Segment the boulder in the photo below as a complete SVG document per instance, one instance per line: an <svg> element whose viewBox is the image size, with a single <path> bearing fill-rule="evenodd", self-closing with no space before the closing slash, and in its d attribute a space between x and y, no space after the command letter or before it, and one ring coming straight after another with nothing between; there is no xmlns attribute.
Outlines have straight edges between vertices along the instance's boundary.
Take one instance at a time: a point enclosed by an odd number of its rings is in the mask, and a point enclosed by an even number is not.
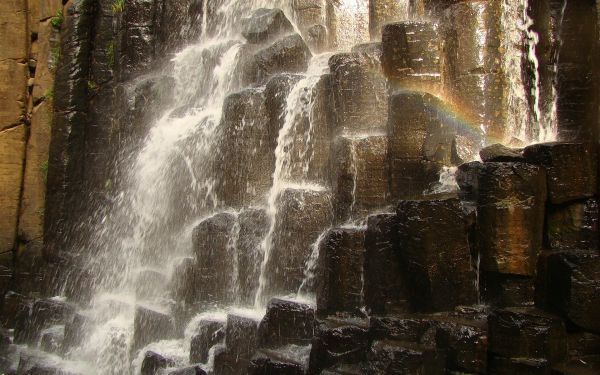
<svg viewBox="0 0 600 375"><path fill-rule="evenodd" d="M519 149L510 148L498 143L486 147L480 150L479 154L483 162L525 162L525 159L523 155L523 150Z"/></svg>
<svg viewBox="0 0 600 375"><path fill-rule="evenodd" d="M245 89L245 90L229 95L223 105L223 115L219 129L221 150L217 156L216 167L219 171L220 178L216 188L218 197L225 207L240 207L247 205L262 203L271 185L272 176L275 166L274 149L275 151L277 129L270 129L269 115L265 103L265 97L262 89Z"/></svg>
<svg viewBox="0 0 600 375"><path fill-rule="evenodd" d="M546 302L550 307L564 316L576 325L588 331L600 333L600 322L597 317L600 316L600 256L597 251L582 251L572 250L553 253L546 258L546 274L547 279Z"/></svg>
<svg viewBox="0 0 600 375"><path fill-rule="evenodd" d="M381 74L380 62L360 53L340 53L332 56L329 61L329 65L331 73L331 84L332 100L331 107L333 112L334 130L336 134L354 133L365 134L384 131L388 112L388 97L385 77Z"/></svg>
<svg viewBox="0 0 600 375"><path fill-rule="evenodd" d="M281 9L269 9L261 8L254 11L250 17L246 18L241 21L242 29L242 34L249 43L256 44L266 43L275 39L283 34L294 32L294 28Z"/></svg>
<svg viewBox="0 0 600 375"><path fill-rule="evenodd" d="M132 348L133 352L153 342L170 338L174 335L174 324L172 318L165 313L138 305L135 309L134 328L134 332Z"/></svg>
<svg viewBox="0 0 600 375"><path fill-rule="evenodd" d="M235 243L231 244L232 231L237 220L233 213L221 212L206 218L193 229L192 240L197 262L196 277L198 281L199 300L214 303L225 302L235 297L230 294L235 279L233 273L236 254Z"/></svg>
<svg viewBox="0 0 600 375"><path fill-rule="evenodd" d="M192 337L190 345L190 358L189 356L190 363L207 363L209 355L209 350L215 345L222 342L225 337L225 322L220 320L213 320L207 319L201 321L198 326L198 333Z"/></svg>
<svg viewBox="0 0 600 375"><path fill-rule="evenodd" d="M471 172L477 173L478 187L478 200L476 233L479 250L481 254L481 269L487 272L493 272L526 276L532 276L535 271L537 257L542 249L546 191L546 176L543 169L534 165L519 163L491 163L484 163L482 167Z"/></svg>
<svg viewBox="0 0 600 375"><path fill-rule="evenodd" d="M550 203L559 204L574 200L592 197L596 194L598 182L598 166L596 145L589 143L570 143L554 142L533 145L525 148L524 153L527 162L539 165L547 171L548 195Z"/></svg>
<svg viewBox="0 0 600 375"><path fill-rule="evenodd" d="M596 199L588 199L583 201L571 202L566 204L555 206L553 205L549 206L546 218L546 243L550 248L555 250L576 249L594 249L598 248L598 222L599 216L598 203Z"/></svg>
<svg viewBox="0 0 600 375"><path fill-rule="evenodd" d="M398 233L397 247L407 279L411 308L416 311L442 311L454 308L455 306L473 304L477 302L477 291L475 287L476 276L472 266L468 232L469 218L463 211L459 199L450 197L441 197L420 201L400 201L397 207ZM444 237L443 243L437 240Z"/></svg>
<svg viewBox="0 0 600 375"><path fill-rule="evenodd" d="M338 363L358 363L364 359L368 350L370 343L368 331L368 326L357 324L357 320L347 321L330 319L325 321L320 321L317 326L316 332L312 342L312 349L310 355L308 373L310 375L320 374L324 369L332 366Z"/></svg>
<svg viewBox="0 0 600 375"><path fill-rule="evenodd" d="M401 258L394 246L396 233L397 219L395 214L376 214L368 217L364 244L365 248L364 267L364 300L368 311L374 315L407 312L409 307L407 285L402 270Z"/></svg>
<svg viewBox="0 0 600 375"><path fill-rule="evenodd" d="M422 90L434 93L440 92L442 80L441 67L442 53L441 42L437 24L429 21L405 21L387 24L383 27L382 42L382 64L385 74L396 88Z"/></svg>
<svg viewBox="0 0 600 375"><path fill-rule="evenodd" d="M298 73L306 71L307 67L312 55L308 47L300 35L296 34L292 34L279 40L255 53L254 58L259 77L265 78L275 74L286 72L291 73Z"/></svg>
<svg viewBox="0 0 600 375"><path fill-rule="evenodd" d="M567 339L565 327L560 318L532 308L507 308L494 311L489 317L489 351L495 356L507 358L536 358L546 360L552 363L560 362L565 356L567 352Z"/></svg>
<svg viewBox="0 0 600 375"><path fill-rule="evenodd" d="M267 311L259 326L259 342L261 347L276 347L290 344L299 345L308 345L313 337L314 331L314 308L310 305L305 303L282 299L276 298L270 300L267 306Z"/></svg>
<svg viewBox="0 0 600 375"><path fill-rule="evenodd" d="M279 193L275 203L276 208L274 228L270 246L270 253L265 265L266 277L265 287L261 296L265 304L271 296L286 295L297 292L305 276L306 262L311 255L313 246L323 231L331 225L332 217L332 210L330 194L320 187L309 186L305 188L301 186L286 188Z"/></svg>
<svg viewBox="0 0 600 375"><path fill-rule="evenodd" d="M318 281L317 290L317 311L320 316L348 313L347 314L361 315L361 311L363 298L362 294L363 284L363 268L365 253L364 242L365 230L358 228L337 228L329 231L321 242L319 250L320 257L319 261L322 265L323 272L322 279Z"/></svg>
<svg viewBox="0 0 600 375"><path fill-rule="evenodd" d="M160 372L160 370L174 365L175 363L173 359L164 356L158 353L151 351L147 351L144 356L144 358L141 367L141 375L158 375Z"/></svg>
<svg viewBox="0 0 600 375"><path fill-rule="evenodd" d="M332 166L333 171L332 182L332 189L335 195L334 208L337 221L342 222L359 219L369 213L386 206L388 186L387 150L388 138L383 136L353 137L337 137L332 147Z"/></svg>
<svg viewBox="0 0 600 375"><path fill-rule="evenodd" d="M369 375L384 374L437 374L441 375L445 373L445 357L443 352L433 347L420 346L415 344L388 340L378 340L373 343L366 362L362 367L365 374Z"/></svg>

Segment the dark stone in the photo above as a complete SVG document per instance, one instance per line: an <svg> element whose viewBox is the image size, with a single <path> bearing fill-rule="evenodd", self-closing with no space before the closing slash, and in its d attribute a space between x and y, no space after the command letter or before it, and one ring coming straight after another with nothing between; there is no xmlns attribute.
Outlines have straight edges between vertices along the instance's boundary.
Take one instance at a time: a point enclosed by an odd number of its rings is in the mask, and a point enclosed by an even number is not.
<svg viewBox="0 0 600 375"><path fill-rule="evenodd" d="M388 107L388 97L385 78L382 74L379 61L367 55L360 53L340 53L332 56L329 61L331 76L332 107L335 134L370 133L384 130L387 119Z"/></svg>
<svg viewBox="0 0 600 375"><path fill-rule="evenodd" d="M368 375L385 374L421 374L441 375L445 373L445 358L443 352L436 349L398 341L383 340L374 342L368 355L367 362L362 365L364 373Z"/></svg>
<svg viewBox="0 0 600 375"><path fill-rule="evenodd" d="M547 170L548 196L551 203L558 204L570 201L594 196L597 191L597 182L598 166L596 145L589 143L567 143L556 142L532 145L525 148L524 153L527 162L539 165Z"/></svg>
<svg viewBox="0 0 600 375"><path fill-rule="evenodd" d="M483 162L523 162L526 160L522 154L522 150L510 148L505 146L501 144L494 144L484 148L480 150L479 154Z"/></svg>
<svg viewBox="0 0 600 375"><path fill-rule="evenodd" d="M437 92L440 88L441 82L441 42L438 32L438 27L436 23L425 21L406 21L397 23L391 23L384 26L382 36L382 65L386 76L393 81L395 81L396 87L401 87L407 89L425 89L430 92Z"/></svg>
<svg viewBox="0 0 600 375"><path fill-rule="evenodd" d="M263 258L261 244L269 229L268 217L265 209L253 208L244 209L238 216L239 230L237 243L238 257L238 266L239 272L238 277L240 284L240 300L242 304L251 305L254 303L254 298L259 285L260 268Z"/></svg>
<svg viewBox="0 0 600 375"><path fill-rule="evenodd" d="M30 344L37 343L41 336L43 330L52 326L63 325L73 317L75 311L74 306L66 302L55 299L36 300L32 306L30 312L25 308L20 311L17 319L22 321L15 328L15 343L28 343Z"/></svg>
<svg viewBox="0 0 600 375"><path fill-rule="evenodd" d="M568 334L568 353L571 358L593 355L600 353L600 335L587 332L576 332Z"/></svg>
<svg viewBox="0 0 600 375"><path fill-rule="evenodd" d="M547 360L534 358L508 358L493 356L490 359L489 374L494 375L511 375L515 374L530 375L551 375L550 366Z"/></svg>
<svg viewBox="0 0 600 375"><path fill-rule="evenodd" d="M591 355L575 358L561 364L552 367L551 375L597 375L600 371L600 355Z"/></svg>
<svg viewBox="0 0 600 375"><path fill-rule="evenodd" d="M489 317L489 351L497 356L508 358L537 358L546 360L552 363L560 362L565 357L567 350L567 339L565 327L560 318L535 309L527 308L509 308L493 311Z"/></svg>
<svg viewBox="0 0 600 375"><path fill-rule="evenodd" d="M459 195L463 200L476 202L478 200L479 180L479 176L484 165L478 161L473 161L460 165L456 172L456 181L460 188Z"/></svg>
<svg viewBox="0 0 600 375"><path fill-rule="evenodd" d="M132 349L134 352L139 349L153 342L170 338L173 336L174 330L174 325L171 317L164 313L140 306L136 306L134 324L134 333Z"/></svg>
<svg viewBox="0 0 600 375"><path fill-rule="evenodd" d="M390 171L389 186L390 201L396 201L400 199L417 199L422 198L425 194L433 185L439 181L439 174L442 166L438 163L418 159L407 159L393 158L393 153L388 150ZM391 140L389 147L392 147Z"/></svg>
<svg viewBox="0 0 600 375"><path fill-rule="evenodd" d="M477 292L475 288L476 275L472 267L468 233L469 219L463 211L459 199L445 197L421 201L402 201L397 205L398 228L397 246L407 280L411 306L414 311L445 311L459 305L474 304L477 300ZM441 237L444 241L440 242Z"/></svg>
<svg viewBox="0 0 600 375"><path fill-rule="evenodd" d="M533 306L535 297L534 292L534 281L531 277L505 274L501 274L490 272L486 272L480 276L481 280L482 297L484 301L493 306L507 307L512 306Z"/></svg>
<svg viewBox="0 0 600 375"><path fill-rule="evenodd" d="M251 16L242 20L242 34L248 42L255 44L265 43L275 39L282 34L294 32L294 28L281 9L269 9L261 8L254 11Z"/></svg>
<svg viewBox="0 0 600 375"><path fill-rule="evenodd" d="M435 328L435 323L433 319L425 316L405 316L401 317L391 316L373 316L370 320L370 325L369 330L371 337L375 340L390 340L417 343L423 343L426 339L426 335Z"/></svg>
<svg viewBox="0 0 600 375"><path fill-rule="evenodd" d="M364 257L364 241L365 231L361 229L349 229L342 228L330 230L321 243L319 253L322 258L318 260L323 264L323 275L317 287L317 311L320 316L331 314L345 313L361 315L362 289L362 280Z"/></svg>
<svg viewBox="0 0 600 375"><path fill-rule="evenodd" d="M227 354L238 359L250 360L258 346L258 332L259 322L258 318L250 316L246 316L236 313L230 313L227 315L226 334L226 338Z"/></svg>
<svg viewBox="0 0 600 375"><path fill-rule="evenodd" d="M478 174L478 198L476 236L481 256L481 269L487 272L493 272L526 276L534 275L537 258L542 248L544 217L546 194L546 176L544 170L534 165L519 163L484 163L482 167L471 171Z"/></svg>
<svg viewBox="0 0 600 375"><path fill-rule="evenodd" d="M64 337L64 327L58 326L54 326L42 332L40 342L40 349L46 352L51 353L56 353L60 350L63 345Z"/></svg>
<svg viewBox="0 0 600 375"><path fill-rule="evenodd" d="M21 294L12 291L8 291L7 293L3 295L4 297L0 302L0 324L3 328L10 329L15 328L16 320L18 313L23 307L28 305L28 298ZM12 278L12 275L9 277Z"/></svg>
<svg viewBox="0 0 600 375"><path fill-rule="evenodd" d="M355 54L359 54L363 56L363 58L368 59L372 61L381 61L382 55L382 42L370 42L366 43L358 44L352 47L351 52Z"/></svg>
<svg viewBox="0 0 600 375"><path fill-rule="evenodd" d="M214 303L226 301L233 298L230 294L230 283L233 281L231 275L234 269L233 260L236 255L231 253L234 249L229 245L232 230L236 220L235 216L230 213L218 213L203 221L193 230L192 239L197 262L196 276L198 283L198 290L199 300Z"/></svg>
<svg viewBox="0 0 600 375"><path fill-rule="evenodd" d="M265 97L262 89L245 89L227 97L223 105L223 115L219 129L220 135L220 151L217 156L216 165L217 175L221 176L216 187L217 195L225 207L239 207L262 203L265 195L269 190L275 165L274 151L276 146L276 136L278 129L271 129L268 112L265 103Z"/></svg>
<svg viewBox="0 0 600 375"><path fill-rule="evenodd" d="M199 365L196 365L192 366L179 369L172 371L169 372L168 375L208 375L208 373L204 368Z"/></svg>
<svg viewBox="0 0 600 375"><path fill-rule="evenodd" d="M595 251L577 251L573 250L549 254L547 258L546 273L547 280L546 297L546 303L552 308L566 317L576 325L586 330L600 333L600 295L600 255Z"/></svg>
<svg viewBox="0 0 600 375"><path fill-rule="evenodd" d="M198 284L197 265L195 258L191 257L184 257L179 263L175 265L171 282L170 290L172 290L174 299L179 303L183 303L190 304L194 302L199 293L200 284Z"/></svg>
<svg viewBox="0 0 600 375"><path fill-rule="evenodd" d="M370 136L361 138L337 137L332 145L332 189L335 195L334 209L337 222L342 223L352 219L357 219L365 216L369 213L385 207L387 203L388 180L387 153L388 140L386 136Z"/></svg>
<svg viewBox="0 0 600 375"><path fill-rule="evenodd" d="M265 96L265 104L269 117L270 124L268 128L272 131L271 138L277 140L279 130L284 124L286 119L287 99L289 94L294 87L302 78L302 76L298 74L289 74L285 73L276 75L270 78L266 85L264 94Z"/></svg>
<svg viewBox="0 0 600 375"><path fill-rule="evenodd" d="M307 35L306 39L308 44L312 50L318 53L324 52L327 46L327 29L324 25L316 24L309 27L306 33Z"/></svg>
<svg viewBox="0 0 600 375"><path fill-rule="evenodd" d="M64 333L64 338L62 344L62 352L66 353L72 348L77 347L81 343L86 327L89 326L90 322L89 318L77 312L73 317L73 319L65 324Z"/></svg>
<svg viewBox="0 0 600 375"><path fill-rule="evenodd" d="M217 320L203 320L199 323L197 335L192 337L190 345L190 363L207 363L209 355L210 348L217 344L222 342L225 337L225 322Z"/></svg>
<svg viewBox="0 0 600 375"><path fill-rule="evenodd" d="M407 285L402 270L401 258L394 246L396 233L397 219L395 214L380 214L369 216L367 222L367 228L365 236L364 279L364 298L366 306L370 313L376 315L380 314L399 313L407 312L409 307Z"/></svg>
<svg viewBox="0 0 600 375"><path fill-rule="evenodd" d="M257 353L253 358L250 366L248 370L248 375L305 375L303 365L282 356L277 355L276 351L262 350Z"/></svg>
<svg viewBox="0 0 600 375"><path fill-rule="evenodd" d="M330 367L338 363L356 363L362 361L365 357L368 350L370 341L369 338L368 327L359 325L354 322L348 322L333 320L319 322L312 344L310 356L308 374L313 375L320 374L323 369Z"/></svg>
<svg viewBox="0 0 600 375"><path fill-rule="evenodd" d="M436 341L437 347L445 350L446 354L446 365L447 369L461 372L474 373L485 373L488 366L488 346L487 325L485 321L454 319L442 319L437 322Z"/></svg>
<svg viewBox="0 0 600 375"><path fill-rule="evenodd" d="M298 302L276 298L269 300L266 314L262 320L259 327L259 342L261 347L273 347L282 346L290 344L301 345L308 345L313 337L315 321L314 311L313 307L305 303Z"/></svg>
<svg viewBox="0 0 600 375"><path fill-rule="evenodd" d="M158 375L160 370L166 368L175 364L174 360L166 357L158 353L151 351L146 352L142 363L141 370L141 375Z"/></svg>
<svg viewBox="0 0 600 375"><path fill-rule="evenodd" d="M548 208L546 228L546 240L547 244L550 248L555 250L576 249L594 249L598 248L598 224L599 214L598 203L596 199L589 199L584 201L573 202L556 206L553 205Z"/></svg>
<svg viewBox="0 0 600 375"><path fill-rule="evenodd" d="M248 359L237 357L231 354L223 347L219 347L215 352L214 361L213 374L218 375L247 375L250 362Z"/></svg>
<svg viewBox="0 0 600 375"><path fill-rule="evenodd" d="M255 53L254 57L256 65L259 70L260 77L267 77L274 74L286 72L291 73L297 73L306 71L309 61L312 56L310 51L301 36L297 34L294 34L283 38L275 42L269 46Z"/></svg>

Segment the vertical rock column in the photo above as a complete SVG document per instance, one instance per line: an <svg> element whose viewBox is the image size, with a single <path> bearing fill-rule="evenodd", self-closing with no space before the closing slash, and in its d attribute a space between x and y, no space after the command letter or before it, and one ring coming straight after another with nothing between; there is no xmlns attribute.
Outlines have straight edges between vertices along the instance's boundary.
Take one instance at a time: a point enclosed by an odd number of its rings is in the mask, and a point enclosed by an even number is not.
<svg viewBox="0 0 600 375"><path fill-rule="evenodd" d="M369 30L372 41L381 39L381 33L385 24L396 21L408 20L410 8L410 1L386 0L369 0Z"/></svg>

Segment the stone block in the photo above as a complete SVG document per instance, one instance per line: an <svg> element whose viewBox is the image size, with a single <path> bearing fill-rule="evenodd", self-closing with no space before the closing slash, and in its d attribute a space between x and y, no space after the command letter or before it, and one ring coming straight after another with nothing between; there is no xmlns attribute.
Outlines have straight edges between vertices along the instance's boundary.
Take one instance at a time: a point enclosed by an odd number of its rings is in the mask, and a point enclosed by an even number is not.
<svg viewBox="0 0 600 375"><path fill-rule="evenodd" d="M395 214L379 214L368 217L364 243L365 248L364 269L364 302L371 314L386 314L407 312L409 307L407 285L402 270L401 258L395 248L397 219Z"/></svg>
<svg viewBox="0 0 600 375"><path fill-rule="evenodd" d="M276 298L270 300L267 306L267 311L259 326L259 342L261 347L276 347L290 344L299 345L308 345L313 337L314 331L314 308L310 305L305 303L282 299Z"/></svg>
<svg viewBox="0 0 600 375"><path fill-rule="evenodd" d="M332 189L334 193L334 208L338 222L343 222L354 219L355 220L365 216L369 213L386 206L388 193L388 182L387 151L388 141L386 136L369 136L359 138L339 137L334 141L332 152L333 156L332 161L333 174L332 179Z"/></svg>
<svg viewBox="0 0 600 375"><path fill-rule="evenodd" d="M63 326L51 326L41 332L40 343L39 345L40 349L48 353L58 353L61 348L62 348L64 339L65 327Z"/></svg>
<svg viewBox="0 0 600 375"><path fill-rule="evenodd" d="M261 8L254 11L250 17L243 19L241 23L242 27L242 34L249 43L256 44L266 43L275 39L281 35L286 33L290 33L294 30L292 25L281 9L271 9Z"/></svg>
<svg viewBox="0 0 600 375"><path fill-rule="evenodd" d="M456 181L460 189L459 192L459 196L466 201L476 202L478 200L479 180L480 171L484 168L482 163L478 161L475 161L462 164L458 167L455 175L456 177Z"/></svg>
<svg viewBox="0 0 600 375"><path fill-rule="evenodd" d="M437 329L436 334L436 347L446 350L446 369L456 371L470 373L486 373L488 366L488 339L486 322L479 322L472 320L448 319L441 319L436 324Z"/></svg>
<svg viewBox="0 0 600 375"><path fill-rule="evenodd" d="M147 351L144 356L141 367L141 375L158 375L160 372L162 370L172 366L176 363L174 360L163 355L152 351Z"/></svg>
<svg viewBox="0 0 600 375"><path fill-rule="evenodd" d="M499 306L503 307L512 306L533 306L535 297L534 288L534 281L531 277L514 275L501 274L490 272L480 274L481 291L482 297L484 301L493 306Z"/></svg>
<svg viewBox="0 0 600 375"><path fill-rule="evenodd" d="M598 204L597 199L588 199L582 201L572 202L565 204L556 206L552 205L548 209L546 220L546 243L550 248L555 250L576 249L594 249L598 248L598 221L599 217Z"/></svg>
<svg viewBox="0 0 600 375"><path fill-rule="evenodd" d="M319 24L323 24L325 20L325 2L320 0L293 0L292 4L292 8L294 11L295 22L304 35L312 26Z"/></svg>
<svg viewBox="0 0 600 375"><path fill-rule="evenodd" d="M525 162L522 149L509 148L501 144L495 144L482 148L479 152L480 157L483 162Z"/></svg>
<svg viewBox="0 0 600 375"><path fill-rule="evenodd" d="M234 260L236 256L235 239L232 240L232 232L236 223L236 218L233 213L221 212L207 218L195 227L192 234L193 247L196 255L197 267L195 276L197 282L199 299L206 302L221 303L234 298L230 293L235 282L234 267Z"/></svg>
<svg viewBox="0 0 600 375"><path fill-rule="evenodd" d="M217 185L217 195L226 207L239 207L252 204L258 204L262 202L271 185L272 176L275 166L274 150L276 146L275 129L271 129L263 92L257 89L248 89L229 95L224 101L222 123L220 127L221 137L221 150L217 157L216 166L222 176Z"/></svg>
<svg viewBox="0 0 600 375"><path fill-rule="evenodd" d="M208 373L202 366L198 365L193 365L195 366L191 366L182 368L172 371L169 372L168 375L208 375Z"/></svg>
<svg viewBox="0 0 600 375"><path fill-rule="evenodd" d="M326 22L329 38L329 49L334 50L347 50L357 44L370 41L369 30L369 15L368 2L364 1L357 2L350 4L342 3L336 0L326 0Z"/></svg>
<svg viewBox="0 0 600 375"><path fill-rule="evenodd" d="M252 305L254 302L254 298L259 285L260 268L262 263L263 257L261 246L263 240L267 234L269 229L269 220L265 209L259 208L248 208L238 214L239 231L236 245L238 253L238 276L240 293L239 300L244 305Z"/></svg>
<svg viewBox="0 0 600 375"><path fill-rule="evenodd" d="M134 327L134 332L132 348L133 352L153 342L171 338L174 334L174 324L172 318L165 313L142 306L136 306L135 310Z"/></svg>
<svg viewBox="0 0 600 375"><path fill-rule="evenodd" d="M535 358L508 358L493 356L490 359L489 371L488 373L492 375L510 375L514 374L541 375L550 375L550 365L547 360Z"/></svg>
<svg viewBox="0 0 600 375"><path fill-rule="evenodd" d="M297 292L304 278L305 265L311 254L313 245L317 240L322 232L332 224L332 208L330 194L321 188L314 188L290 187L281 191L276 200L277 211L275 215L274 231L271 239L269 259L265 265L267 279L263 296L265 304L271 296L284 295Z"/></svg>
<svg viewBox="0 0 600 375"><path fill-rule="evenodd" d="M442 72L441 66L442 56L442 46L437 24L429 21L407 21L388 24L383 27L382 44L382 64L385 74L397 88L422 90L434 93L440 92Z"/></svg>
<svg viewBox="0 0 600 375"><path fill-rule="evenodd" d="M546 360L552 363L560 362L567 353L567 339L565 327L560 318L535 309L527 308L508 308L494 311L489 317L489 350L493 355L506 358L536 358Z"/></svg>
<svg viewBox="0 0 600 375"><path fill-rule="evenodd" d="M305 38L308 45L314 53L320 53L324 52L327 48L327 30L325 26L321 24L316 24L311 26L307 29Z"/></svg>
<svg viewBox="0 0 600 375"><path fill-rule="evenodd" d="M10 38L4 38L0 43L0 61L26 59L28 53L29 31L27 27L28 9L28 2L25 0L7 0L0 3L0 34L7 36L10 35ZM4 125L2 121L0 124Z"/></svg>
<svg viewBox="0 0 600 375"><path fill-rule="evenodd" d="M84 334L89 327L91 323L90 319L86 316L79 313L75 313L72 320L66 322L64 329L64 338L63 338L61 351L64 353L68 353L72 348L79 346L84 338Z"/></svg>
<svg viewBox="0 0 600 375"><path fill-rule="evenodd" d="M309 362L308 375L319 374L325 369L339 363L356 363L362 361L366 356L370 343L368 327L357 323L356 321L348 322L341 320L332 320L320 321L313 339Z"/></svg>
<svg viewBox="0 0 600 375"><path fill-rule="evenodd" d="M260 350L253 358L250 366L248 370L248 375L305 375L303 364L298 362L294 359L287 358L274 351L268 350Z"/></svg>
<svg viewBox="0 0 600 375"><path fill-rule="evenodd" d="M227 349L227 354L235 358L249 361L251 359L258 347L258 341L260 318L255 316L252 316L236 312L227 314L226 333L225 337Z"/></svg>
<svg viewBox="0 0 600 375"><path fill-rule="evenodd" d="M373 134L384 130L387 119L388 109L388 97L385 78L382 74L379 61L359 53L340 53L332 56L329 61L331 76L332 107L335 133L340 134Z"/></svg>
<svg viewBox="0 0 600 375"><path fill-rule="evenodd" d="M520 163L485 163L478 171L478 193L476 236L481 256L481 267L483 271L526 276L534 275L537 257L542 249L543 231L546 195L546 176L543 169L533 165Z"/></svg>
<svg viewBox="0 0 600 375"><path fill-rule="evenodd" d="M407 280L411 306L415 311L445 311L459 305L468 305L477 302L477 292L475 288L476 275L472 266L468 232L469 218L463 211L459 199L443 197L420 201L402 201L397 205L398 237L397 246ZM444 237L443 243L437 240Z"/></svg>
<svg viewBox="0 0 600 375"><path fill-rule="evenodd" d="M45 329L59 325L64 326L64 324L72 319L74 312L74 306L66 302L55 299L45 299L35 301L30 310L24 308L19 311L17 318L20 322L15 326L15 343L20 343L35 344L40 340Z"/></svg>
<svg viewBox="0 0 600 375"><path fill-rule="evenodd" d="M600 322L598 318L600 314L600 255L595 251L580 251L572 250L553 253L548 256L546 268L547 285L546 292L546 301L550 307L564 316L576 325L588 331L600 333Z"/></svg>
<svg viewBox="0 0 600 375"><path fill-rule="evenodd" d="M192 337L190 347L190 358L189 356L190 363L207 363L209 355L209 350L214 346L223 341L225 337L225 321L205 319L200 322L198 328L198 333Z"/></svg>
<svg viewBox="0 0 600 375"><path fill-rule="evenodd" d="M365 253L364 241L365 230L357 228L337 228L329 231L321 243L319 252L323 270L323 279L317 284L317 311L319 315L350 314L361 315L360 309L362 308L363 268Z"/></svg>
<svg viewBox="0 0 600 375"><path fill-rule="evenodd" d="M0 219L0 253L7 253L13 250L17 232L18 214L19 205L23 172L23 165L25 153L25 140L26 130L24 125L0 131L0 209L3 213Z"/></svg>
<svg viewBox="0 0 600 375"><path fill-rule="evenodd" d="M597 147L591 143L569 143L554 142L533 145L525 148L524 153L527 162L539 165L547 171L548 196L551 203L558 204L574 200L592 197L597 193L598 172Z"/></svg>
<svg viewBox="0 0 600 375"><path fill-rule="evenodd" d="M394 158L389 154L389 166L390 170L389 185L390 201L396 201L400 199L417 199L422 198L425 194L433 185L439 181L439 174L441 170L441 166L439 163L427 161L420 159L404 159Z"/></svg>
<svg viewBox="0 0 600 375"><path fill-rule="evenodd" d="M445 373L445 357L443 352L431 347L420 346L414 344L395 341L383 340L379 340L374 342L368 355L366 363L362 366L365 374L372 375L385 373L394 374L417 374L419 373L437 375L441 375Z"/></svg>
<svg viewBox="0 0 600 375"><path fill-rule="evenodd" d="M292 34L281 39L255 53L254 58L256 66L259 72L259 76L265 78L275 74L286 72L291 73L298 73L306 71L307 67L312 55L308 47L300 35L296 34Z"/></svg>

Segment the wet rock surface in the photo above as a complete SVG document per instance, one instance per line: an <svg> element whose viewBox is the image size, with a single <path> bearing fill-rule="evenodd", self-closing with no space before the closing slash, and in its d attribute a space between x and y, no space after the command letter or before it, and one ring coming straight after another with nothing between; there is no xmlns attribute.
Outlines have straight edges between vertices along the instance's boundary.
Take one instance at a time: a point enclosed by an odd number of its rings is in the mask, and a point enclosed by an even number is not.
<svg viewBox="0 0 600 375"><path fill-rule="evenodd" d="M281 299L272 299L267 306L267 311L260 324L259 329L259 341L262 347L276 347L290 344L301 345L309 345L314 333L315 317L314 308L309 304Z"/></svg>
<svg viewBox="0 0 600 375"><path fill-rule="evenodd" d="M268 9L262 8L254 11L250 17L243 20L242 23L242 34L250 43L257 44L264 43L274 39L275 38L284 33L293 32L293 26L285 16L284 12L280 9Z"/></svg>

